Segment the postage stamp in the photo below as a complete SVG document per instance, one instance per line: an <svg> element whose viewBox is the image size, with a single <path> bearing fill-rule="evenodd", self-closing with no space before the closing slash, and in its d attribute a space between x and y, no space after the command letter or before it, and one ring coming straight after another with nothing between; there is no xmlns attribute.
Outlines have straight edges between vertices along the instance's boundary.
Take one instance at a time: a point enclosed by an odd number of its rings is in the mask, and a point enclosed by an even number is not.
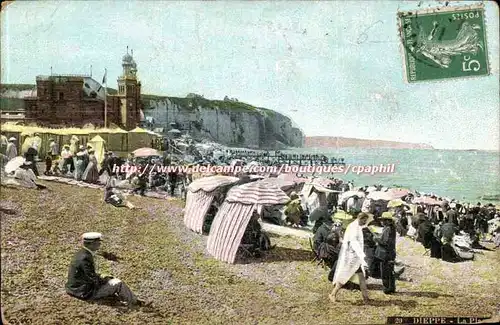
<svg viewBox="0 0 500 325"><path fill-rule="evenodd" d="M410 83L453 78L472 77L489 75L488 55L483 4L463 7L449 7L402 12L398 13L401 40L402 40L405 73L405 80Z"/></svg>

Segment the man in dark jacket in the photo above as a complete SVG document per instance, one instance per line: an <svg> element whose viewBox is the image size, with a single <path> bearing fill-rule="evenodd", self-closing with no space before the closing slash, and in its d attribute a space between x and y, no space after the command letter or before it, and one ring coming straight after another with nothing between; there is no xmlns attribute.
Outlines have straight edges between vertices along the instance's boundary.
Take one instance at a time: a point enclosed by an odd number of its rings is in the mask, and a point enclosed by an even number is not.
<svg viewBox="0 0 500 325"><path fill-rule="evenodd" d="M314 245L314 249L317 253L319 250L319 248L322 243L326 242L326 239L331 232L332 232L333 222L332 218L330 217L326 217L321 219L322 223L319 227L314 234L313 241Z"/></svg>
<svg viewBox="0 0 500 325"><path fill-rule="evenodd" d="M109 177L111 174L111 170L109 164L110 160L110 156L108 152L106 151L104 154L104 158L101 165L101 168L98 174L100 177L106 171Z"/></svg>
<svg viewBox="0 0 500 325"><path fill-rule="evenodd" d="M143 301L138 300L125 283L116 278L110 277L102 277L97 273L95 268L96 264L95 257L96 251L100 248L102 235L99 233L86 233L82 235L83 241L83 246L75 255L68 270L68 280L66 284L66 292L70 295L79 299L86 300L95 300L103 298L116 296L120 301L124 302L128 305L144 305Z"/></svg>
<svg viewBox="0 0 500 325"><path fill-rule="evenodd" d="M430 254L431 258L441 258L441 242L434 235L434 228L435 228L427 217L424 217L422 222L418 225L418 232L417 241L421 242L425 248L431 250Z"/></svg>
<svg viewBox="0 0 500 325"><path fill-rule="evenodd" d="M375 256L379 261L381 276L384 288L383 290L385 294L391 294L395 292L395 280L394 267L396 255L396 230L394 222L394 218L390 212L384 212L381 217L383 224L382 236L373 238L377 244L377 247L375 251Z"/></svg>

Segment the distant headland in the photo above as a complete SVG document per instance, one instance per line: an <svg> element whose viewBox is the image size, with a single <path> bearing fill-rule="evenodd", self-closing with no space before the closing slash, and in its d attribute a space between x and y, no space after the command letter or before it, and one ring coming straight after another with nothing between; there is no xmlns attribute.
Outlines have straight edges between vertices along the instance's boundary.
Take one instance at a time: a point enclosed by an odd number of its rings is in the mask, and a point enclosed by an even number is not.
<svg viewBox="0 0 500 325"><path fill-rule="evenodd" d="M360 148L382 148L405 149L434 149L431 145L419 143L410 143L393 141L379 140L373 140L341 137L323 136L310 136L305 138L305 148L345 148L349 147Z"/></svg>

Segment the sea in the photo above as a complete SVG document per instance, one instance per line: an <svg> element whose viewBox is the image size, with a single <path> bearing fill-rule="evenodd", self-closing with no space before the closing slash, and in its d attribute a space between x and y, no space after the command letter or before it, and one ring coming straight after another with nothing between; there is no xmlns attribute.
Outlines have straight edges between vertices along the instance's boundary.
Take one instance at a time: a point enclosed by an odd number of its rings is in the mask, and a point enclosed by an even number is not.
<svg viewBox="0 0 500 325"><path fill-rule="evenodd" d="M439 196L453 198L459 201L476 204L478 202L500 204L500 153L492 151L475 151L441 150L437 149L429 150L422 149L350 148L331 149L319 148L299 148L290 150L282 150L283 153L296 154L322 154L330 158L343 158L346 164L357 165L368 165L395 164L394 173L381 173L373 175L351 173L345 174L327 174L345 181L353 180L355 186L373 185L380 184L391 187L396 186L416 190L422 193L433 193Z"/></svg>

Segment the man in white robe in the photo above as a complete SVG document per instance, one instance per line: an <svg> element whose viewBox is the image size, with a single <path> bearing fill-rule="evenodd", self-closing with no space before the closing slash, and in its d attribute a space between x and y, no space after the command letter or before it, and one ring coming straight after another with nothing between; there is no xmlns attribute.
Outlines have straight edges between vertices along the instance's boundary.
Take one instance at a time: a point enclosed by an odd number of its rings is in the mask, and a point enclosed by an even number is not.
<svg viewBox="0 0 500 325"><path fill-rule="evenodd" d="M360 213L355 221L351 222L348 226L345 232L341 250L338 259L334 279L333 278L334 287L332 293L328 296L332 302L336 302L337 294L341 287L351 279L356 274L359 278L359 285L362 293L363 299L366 304L369 300L366 282L366 270L368 266L365 260L364 245L362 227L367 223L369 216L365 213Z"/></svg>

